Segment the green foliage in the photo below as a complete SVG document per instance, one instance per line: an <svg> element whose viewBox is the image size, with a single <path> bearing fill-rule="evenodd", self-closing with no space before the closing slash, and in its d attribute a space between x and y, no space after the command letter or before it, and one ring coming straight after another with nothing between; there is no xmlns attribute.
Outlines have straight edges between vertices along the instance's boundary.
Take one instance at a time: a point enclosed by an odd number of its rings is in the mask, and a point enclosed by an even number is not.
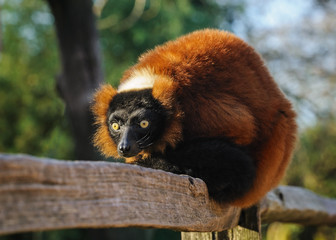
<svg viewBox="0 0 336 240"><path fill-rule="evenodd" d="M0 152L18 152L60 158L71 158L72 144L67 129L68 127L64 117L64 105L55 90L55 75L59 68L59 64L55 34L52 26L53 22L47 6L42 1L29 1L21 2L19 8L16 1L6 1L1 10L3 25L3 50L0 54L0 117Z"/></svg>
<svg viewBox="0 0 336 240"><path fill-rule="evenodd" d="M302 133L300 137L297 150L294 156L292 164L289 168L286 180L289 185L296 185L304 187L323 195L336 198L336 188L335 184L336 180L336 119L330 119L328 120L319 122L314 126L309 128Z"/></svg>

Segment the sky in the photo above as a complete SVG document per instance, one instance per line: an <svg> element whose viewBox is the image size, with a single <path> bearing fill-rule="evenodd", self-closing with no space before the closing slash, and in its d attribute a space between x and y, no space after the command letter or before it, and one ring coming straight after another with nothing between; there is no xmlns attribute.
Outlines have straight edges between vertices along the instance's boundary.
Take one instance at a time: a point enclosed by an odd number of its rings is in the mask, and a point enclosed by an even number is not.
<svg viewBox="0 0 336 240"><path fill-rule="evenodd" d="M233 30L236 34L252 45L259 52L264 56L266 63L275 79L286 92L292 97L293 102L298 102L294 99L298 97L304 100L295 106L299 114L299 121L302 126L309 126L315 123L318 119L316 112L322 113L336 111L336 81L335 77L336 69L336 14L336 4L331 4L329 8L323 8L316 5L314 0L275 0L269 1L247 0L240 0L248 4L241 19L237 19L234 23Z"/></svg>
<svg viewBox="0 0 336 240"><path fill-rule="evenodd" d="M262 30L278 28L287 25L291 25L296 23L302 20L307 13L311 13L311 9L313 6L313 0L278 0L266 1L250 0L246 1L247 7L244 12L243 21L248 21L252 24L254 29L258 31ZM235 21L233 28L233 31L238 35L244 38L246 33L245 24L240 21Z"/></svg>

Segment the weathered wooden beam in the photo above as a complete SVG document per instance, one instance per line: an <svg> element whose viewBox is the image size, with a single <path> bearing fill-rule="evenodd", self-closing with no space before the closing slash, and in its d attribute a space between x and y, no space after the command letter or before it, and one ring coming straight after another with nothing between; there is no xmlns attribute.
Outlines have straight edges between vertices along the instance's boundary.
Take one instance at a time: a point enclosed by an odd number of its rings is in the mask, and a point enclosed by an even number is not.
<svg viewBox="0 0 336 240"><path fill-rule="evenodd" d="M61 161L49 159L42 159L24 155L16 155L0 154L0 234L4 234L28 231L88 227L92 228L115 227L127 227L131 226L165 228L183 231L210 232L220 232L210 234L225 234L220 231L233 228L237 225L240 214L240 209L229 206L219 205L209 199L205 183L201 180L187 176L182 176L157 170L148 169L137 166L117 163L77 161ZM260 208L261 219L263 223L278 221L300 223L307 225L319 225L323 224L336 225L336 200L322 197L302 188L281 186L269 193L261 203ZM242 217L240 223L253 230L260 224L248 226L242 222ZM241 215L247 219L256 214L252 212L246 214Z"/></svg>
<svg viewBox="0 0 336 240"><path fill-rule="evenodd" d="M181 176L166 172L118 163L77 161L61 161L49 159L41 159L25 155L12 155L0 154L0 234L14 233L28 231L87 227L92 228L115 227L126 227L130 226L164 228L185 231L204 231L209 232L229 229L237 225L240 213L240 209L228 206L220 206L209 199L206 186L202 180L185 176Z"/></svg>
<svg viewBox="0 0 336 240"><path fill-rule="evenodd" d="M279 187L268 193L266 197L261 202L260 208L261 218L263 223L269 223L277 221L282 222L290 222L308 225L336 225L336 200L320 196L308 190L299 187L279 186Z"/></svg>

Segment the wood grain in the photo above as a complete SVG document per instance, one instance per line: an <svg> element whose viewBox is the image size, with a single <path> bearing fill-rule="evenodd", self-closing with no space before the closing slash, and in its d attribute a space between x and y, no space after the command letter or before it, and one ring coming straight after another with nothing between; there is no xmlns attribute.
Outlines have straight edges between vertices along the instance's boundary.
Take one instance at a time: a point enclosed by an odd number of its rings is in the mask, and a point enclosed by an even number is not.
<svg viewBox="0 0 336 240"><path fill-rule="evenodd" d="M251 230L238 226L235 227L221 232L182 232L181 235L181 240L261 240L261 234L258 232Z"/></svg>
<svg viewBox="0 0 336 240"><path fill-rule="evenodd" d="M41 159L25 155L11 155L1 154L0 159L0 233L5 234L17 232L56 229L88 227L92 228L115 227L127 227L131 226L163 228L185 231L220 231L236 226L239 219L240 209L233 207L219 205L208 199L206 184L202 180L185 176L181 176L166 172L118 163L77 161L63 161L48 159Z"/></svg>
<svg viewBox="0 0 336 240"><path fill-rule="evenodd" d="M103 162L73 161L65 161L33 157L26 155L18 155L0 154L0 234L5 234L30 231L86 227L91 228L122 227L148 227L163 228L191 232L219 232L217 233L206 233L202 235L224 234L222 230L231 229L237 226L241 210L231 206L220 205L209 199L206 186L202 180L183 175L177 175L170 173L127 164ZM307 225L336 225L336 200L322 197L308 190L296 187L280 186L269 193L260 203L260 208L256 214L261 214L262 223L268 223L276 221L299 223ZM243 217L250 219L250 214L244 212ZM184 233L185 238L193 235Z"/></svg>
<svg viewBox="0 0 336 240"><path fill-rule="evenodd" d="M279 187L268 193L266 197L261 201L260 211L261 217L263 223L269 223L277 221L282 222L289 222L298 223L306 225L336 225L336 200L320 196L308 190L299 187L279 186Z"/></svg>

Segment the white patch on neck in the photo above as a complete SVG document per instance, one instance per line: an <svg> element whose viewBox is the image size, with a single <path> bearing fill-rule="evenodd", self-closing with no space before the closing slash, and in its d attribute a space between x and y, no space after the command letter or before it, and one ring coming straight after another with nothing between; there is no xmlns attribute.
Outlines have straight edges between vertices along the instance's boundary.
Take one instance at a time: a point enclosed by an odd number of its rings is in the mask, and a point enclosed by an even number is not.
<svg viewBox="0 0 336 240"><path fill-rule="evenodd" d="M118 92L122 92L126 91L137 90L152 88L157 77L157 76L148 69L135 70L131 77L120 84L118 88Z"/></svg>

